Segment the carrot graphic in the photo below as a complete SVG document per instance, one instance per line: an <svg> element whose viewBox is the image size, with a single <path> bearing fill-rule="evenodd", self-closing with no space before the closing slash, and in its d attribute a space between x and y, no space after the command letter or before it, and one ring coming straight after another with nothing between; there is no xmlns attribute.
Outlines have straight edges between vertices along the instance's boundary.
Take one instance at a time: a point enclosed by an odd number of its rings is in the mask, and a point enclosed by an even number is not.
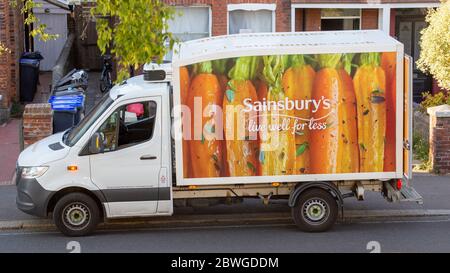
<svg viewBox="0 0 450 273"><path fill-rule="evenodd" d="M287 97L292 100L310 100L312 95L312 91L315 75L315 71L311 66L306 64L303 55L294 55L290 57L291 59L291 67L285 71L282 81L283 89ZM299 125L296 130L295 141L296 149L295 156L294 174L309 173L309 163L310 159L309 152L309 136L308 121L311 115L309 110L295 110L294 114L297 120L292 123L297 124L305 124L303 129Z"/></svg>
<svg viewBox="0 0 450 273"><path fill-rule="evenodd" d="M356 101L356 97L352 79L350 75L351 71L350 67L354 54L344 54L343 68L337 69L342 83L343 91L342 96L340 96L339 108L344 108L339 112L343 116L339 116L341 134L339 138L338 159L340 167L339 172L348 173L359 172L359 150L357 134L357 124Z"/></svg>
<svg viewBox="0 0 450 273"><path fill-rule="evenodd" d="M244 100L250 98L252 103L258 100L255 87L251 81L255 76L255 70L257 57L241 57L236 60L234 67L230 70L228 75L231 80L228 83L228 87L224 94L223 104L226 147L226 164L229 176L252 176L257 175L257 157L258 147L257 132L251 133L249 130L249 122L257 123L257 112L245 112Z"/></svg>
<svg viewBox="0 0 450 273"><path fill-rule="evenodd" d="M228 78L226 74L228 59L218 59L220 60L216 60L212 61L213 69L214 73L217 77L219 81L221 89L224 91L227 90Z"/></svg>
<svg viewBox="0 0 450 273"><path fill-rule="evenodd" d="M271 110L262 111L259 113L260 117L260 124L267 126L266 130L260 131L260 152L259 156L260 170L260 175L284 175L293 174L295 158L295 136L292 132L292 126L293 122L291 118L294 114L293 110L289 111L284 109L278 109L277 111ZM286 95L282 85L282 80L284 71L287 65L287 60L286 56L281 56L263 56L264 65L262 73L262 78L266 81L264 85L260 83L259 98L269 103L276 103L285 99ZM265 85L268 87L266 96L264 97Z"/></svg>
<svg viewBox="0 0 450 273"><path fill-rule="evenodd" d="M381 56L381 68L385 71L386 77L386 96L385 94L386 102L386 138L384 152L384 171L395 171L396 151L395 146L396 148L396 134L395 130L396 126L396 56L397 58L396 52L384 52Z"/></svg>
<svg viewBox="0 0 450 273"><path fill-rule="evenodd" d="M380 53L361 53L360 60L361 64L357 70L353 80L356 95L357 105L358 127L358 140L360 147L360 168L361 172L382 172L384 163L384 149L386 126L386 85L385 72L380 66Z"/></svg>
<svg viewBox="0 0 450 273"><path fill-rule="evenodd" d="M184 67L180 67L180 88L181 100L181 104L186 105L187 105L188 101L189 88L190 82L189 72L187 68L183 66ZM183 162L183 173L185 178L191 176L190 171L191 173L189 145L188 140L187 140L183 138L182 144Z"/></svg>
<svg viewBox="0 0 450 273"><path fill-rule="evenodd" d="M189 91L189 106L191 110L193 127L192 131L195 136L195 130L194 126L197 121L194 120L195 115L194 102L196 98L201 99L202 105L201 139L194 139L189 141L190 147L192 170L192 176L197 178L202 177L220 177L223 170L223 149L221 141L213 137L217 133L221 134L223 132L216 132L216 124L214 121L219 113L215 113L212 109L222 105L223 95L217 76L212 73L212 66L211 62L204 62L197 65L197 75L192 79Z"/></svg>
<svg viewBox="0 0 450 273"><path fill-rule="evenodd" d="M317 56L318 62L321 69L317 73L315 78L313 87L312 98L317 101L327 99L331 101L331 108L319 107L317 111L312 113L313 122L321 123L325 123L325 129L312 129L310 132L310 147L311 151L310 156L312 173L333 173L358 172L358 164L356 136L356 117L354 101L354 93L348 73L343 69L337 69L342 56L342 54L322 54Z"/></svg>

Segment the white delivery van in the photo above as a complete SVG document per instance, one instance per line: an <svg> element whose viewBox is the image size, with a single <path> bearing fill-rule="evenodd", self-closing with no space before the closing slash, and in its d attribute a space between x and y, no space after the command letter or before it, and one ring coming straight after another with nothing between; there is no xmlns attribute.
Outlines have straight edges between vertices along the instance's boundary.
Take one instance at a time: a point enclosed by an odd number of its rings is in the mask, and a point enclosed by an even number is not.
<svg viewBox="0 0 450 273"><path fill-rule="evenodd" d="M269 205L271 198L285 198L292 209L293 220L303 231L325 231L332 226L343 207L345 198L354 197L363 201L365 191L378 191L389 201L422 201L421 197L410 185L411 169L411 61L404 53L402 44L380 31L343 31L337 32L269 33L220 36L183 43L178 46L172 64L146 65L143 75L132 78L114 87L85 117L76 127L46 138L30 146L20 154L17 164L17 205L23 212L43 217L53 215L54 223L62 233L71 236L90 234L102 219L172 215L174 206L221 200L231 201L248 197L261 198Z"/></svg>

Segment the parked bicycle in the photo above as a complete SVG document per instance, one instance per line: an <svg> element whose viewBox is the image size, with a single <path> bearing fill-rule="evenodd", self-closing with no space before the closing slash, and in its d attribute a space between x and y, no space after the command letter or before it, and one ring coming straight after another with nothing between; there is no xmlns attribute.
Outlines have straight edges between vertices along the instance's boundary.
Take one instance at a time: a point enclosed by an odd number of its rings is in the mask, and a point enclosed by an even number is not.
<svg viewBox="0 0 450 273"><path fill-rule="evenodd" d="M112 58L111 55L104 55L103 58L103 66L100 81L100 89L102 93L108 92L113 86L112 79L112 61L111 63Z"/></svg>

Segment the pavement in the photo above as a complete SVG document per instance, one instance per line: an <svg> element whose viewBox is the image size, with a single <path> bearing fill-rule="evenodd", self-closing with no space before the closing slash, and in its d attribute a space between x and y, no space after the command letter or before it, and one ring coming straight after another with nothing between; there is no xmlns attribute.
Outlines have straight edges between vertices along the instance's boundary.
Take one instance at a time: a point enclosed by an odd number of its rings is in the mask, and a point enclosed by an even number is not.
<svg viewBox="0 0 450 273"><path fill-rule="evenodd" d="M12 184L12 179L14 172L17 159L20 152L19 133L19 126L21 126L21 121L18 119L12 119L4 124L0 126L0 185L5 185Z"/></svg>

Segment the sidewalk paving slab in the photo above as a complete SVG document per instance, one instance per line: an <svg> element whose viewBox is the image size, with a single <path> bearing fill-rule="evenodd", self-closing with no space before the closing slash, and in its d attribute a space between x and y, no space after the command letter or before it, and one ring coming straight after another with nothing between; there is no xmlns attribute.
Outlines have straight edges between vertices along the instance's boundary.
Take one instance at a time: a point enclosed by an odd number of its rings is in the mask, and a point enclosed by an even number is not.
<svg viewBox="0 0 450 273"><path fill-rule="evenodd" d="M19 135L19 127L22 122L18 119L12 119L3 125L0 125L0 185L5 185L12 184L12 178L14 174L16 161L20 152Z"/></svg>

